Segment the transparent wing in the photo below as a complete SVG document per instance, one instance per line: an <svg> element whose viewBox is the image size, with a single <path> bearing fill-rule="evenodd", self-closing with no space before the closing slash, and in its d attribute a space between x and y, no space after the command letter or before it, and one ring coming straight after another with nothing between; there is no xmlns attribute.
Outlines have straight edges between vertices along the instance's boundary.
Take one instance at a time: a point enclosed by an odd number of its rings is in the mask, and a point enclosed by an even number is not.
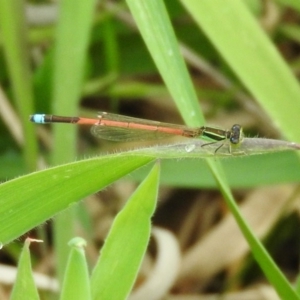
<svg viewBox="0 0 300 300"><path fill-rule="evenodd" d="M112 113L102 112L98 112L98 117L99 119L110 120L126 122L130 123L147 124L152 124L157 126L166 124L167 125L172 125L174 124L162 123L162 122L145 119L133 117L126 116Z"/></svg>
<svg viewBox="0 0 300 300"><path fill-rule="evenodd" d="M95 137L107 140L114 141L119 141L123 142L132 141L142 141L154 139L157 139L171 137L174 135L168 133L156 131L144 130L135 129L109 126L94 125L91 129L91 132Z"/></svg>

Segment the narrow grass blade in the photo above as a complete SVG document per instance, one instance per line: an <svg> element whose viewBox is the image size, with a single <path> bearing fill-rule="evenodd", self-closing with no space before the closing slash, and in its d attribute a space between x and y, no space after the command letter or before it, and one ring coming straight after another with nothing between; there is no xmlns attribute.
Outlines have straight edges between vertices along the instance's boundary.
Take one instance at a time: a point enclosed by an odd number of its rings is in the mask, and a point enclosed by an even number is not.
<svg viewBox="0 0 300 300"><path fill-rule="evenodd" d="M32 272L31 263L30 252L29 247L32 240L28 239L25 242L19 261L18 267L18 271L16 281L13 288L10 300L23 299L26 294L25 298L34 300L36 299L40 299L38 293L34 280Z"/></svg>
<svg viewBox="0 0 300 300"><path fill-rule="evenodd" d="M72 248L69 257L66 270L64 276L64 280L61 292L60 300L70 300L68 299L77 300L90 300L91 298L90 281L89 277L87 264L85 256L84 247L86 246L86 242L81 238L74 238L68 243Z"/></svg>
<svg viewBox="0 0 300 300"><path fill-rule="evenodd" d="M115 219L100 255L100 259L95 268L92 275L92 291L93 299L99 299L108 300L112 299L119 300L126 299L132 287L147 247L150 235L151 225L151 218L155 208L156 204L159 176L159 165L156 164L148 176L131 197L124 208Z"/></svg>
<svg viewBox="0 0 300 300"><path fill-rule="evenodd" d="M63 0L59 2L59 19L57 24L54 50L53 73L53 90L52 113L77 115L78 109L78 103L81 96L87 57L87 52L92 25L94 11L96 0L90 0L82 1L78 0ZM77 127L63 128L60 126L53 126L54 131L52 158L52 164L59 164L74 160L76 156L77 142L76 137ZM68 254L68 250L64 242L74 236L73 227L73 214L71 210L65 212L57 217L54 228L55 232L54 237L56 247L57 265L59 278L62 278L63 271Z"/></svg>
<svg viewBox="0 0 300 300"><path fill-rule="evenodd" d="M179 109L186 123L192 126L204 125L204 117L199 107L197 97L192 85L186 66L180 53L177 41L163 1L157 0L147 0L141 1L127 0L128 5L149 51L168 89Z"/></svg>
<svg viewBox="0 0 300 300"><path fill-rule="evenodd" d="M298 123L300 112L300 87L298 82L289 68L257 22L246 7L243 1L227 0L221 2L217 0L181 0L195 20L211 41L219 52L246 87L271 117L274 122L290 140L300 142L300 136L298 128Z"/></svg>
<svg viewBox="0 0 300 300"><path fill-rule="evenodd" d="M292 300L299 300L300 298L286 278L274 262L262 244L259 240L255 235L241 214L228 186L227 182L224 182L226 176L220 176L221 172L220 169L218 169L213 173L217 181L220 185L220 189L224 191L223 192L227 205L234 216L243 234L246 239L251 250L256 260L266 276L269 281L277 292L281 299ZM216 164L212 164L212 168L213 172ZM223 190L224 188L228 190Z"/></svg>
<svg viewBox="0 0 300 300"><path fill-rule="evenodd" d="M21 120L26 147L23 148L24 160L27 168L32 171L36 168L37 146L36 140L31 138L34 136L34 126L28 122L28 115L32 113L33 107L33 94L28 46L27 39L28 34L25 17L25 4L23 1L15 0L9 1L0 1L0 21L2 45L5 53L7 65L10 73L11 83L15 106Z"/></svg>
<svg viewBox="0 0 300 300"><path fill-rule="evenodd" d="M280 140L257 138L244 138L243 141L236 145L232 144L228 141L208 142L198 139L190 139L181 143L162 145L134 150L133 153L141 153L145 152L149 155L154 155L159 158L207 158L211 157L216 158L234 157L238 156L240 157L276 153L289 151L293 151L295 152L300 150L300 144Z"/></svg>

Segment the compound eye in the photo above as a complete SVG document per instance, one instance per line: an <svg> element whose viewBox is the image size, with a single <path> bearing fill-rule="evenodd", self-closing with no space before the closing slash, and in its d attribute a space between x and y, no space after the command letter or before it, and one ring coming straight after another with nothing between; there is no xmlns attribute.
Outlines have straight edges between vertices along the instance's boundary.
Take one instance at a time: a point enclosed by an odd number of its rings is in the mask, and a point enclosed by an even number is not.
<svg viewBox="0 0 300 300"><path fill-rule="evenodd" d="M231 129L230 140L231 143L233 144L237 144L241 141L242 129L240 125L238 124L234 124Z"/></svg>

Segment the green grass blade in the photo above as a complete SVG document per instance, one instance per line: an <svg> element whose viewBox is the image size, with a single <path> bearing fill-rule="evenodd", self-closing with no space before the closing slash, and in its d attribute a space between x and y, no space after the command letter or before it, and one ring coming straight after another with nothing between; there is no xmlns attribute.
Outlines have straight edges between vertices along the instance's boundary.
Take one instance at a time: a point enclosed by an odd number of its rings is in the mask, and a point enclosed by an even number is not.
<svg viewBox="0 0 300 300"><path fill-rule="evenodd" d="M37 148L36 140L31 138L34 136L34 126L28 122L28 116L33 112L33 94L28 46L26 38L28 34L25 17L25 4L23 1L15 0L10 1L0 0L0 16L1 38L6 57L6 61L10 75L12 89L17 110L21 120L23 130L24 138L26 145L23 150L24 160L27 168L32 171L36 168Z"/></svg>
<svg viewBox="0 0 300 300"><path fill-rule="evenodd" d="M74 115L78 115L78 103L81 96L82 89L85 72L85 65L87 58L87 52L91 31L95 4L95 0L80 1L80 0L63 0L59 2L59 18L56 30L54 53L53 86L53 90L52 113L57 114ZM65 127L53 125L53 129L54 136L53 141L52 164L59 164L74 160L76 156L77 142L77 127ZM54 240L55 238L58 271L59 277L62 278L63 269L68 255L68 249L66 246L65 241L73 237L73 212L69 210L60 215L56 218Z"/></svg>
<svg viewBox="0 0 300 300"><path fill-rule="evenodd" d="M27 299L37 300L40 299L38 293L34 280L32 272L30 253L29 247L32 240L28 239L25 242L19 261L18 267L18 271L16 281L13 288L10 300L23 299L25 294Z"/></svg>
<svg viewBox="0 0 300 300"><path fill-rule="evenodd" d="M232 69L247 88L271 117L275 124L280 127L285 136L294 141L300 141L300 136L298 128L298 123L300 112L300 99L299 101L300 89L299 84L287 65L246 7L242 1L230 0L226 0L221 3L216 0L182 0L182 2L211 41Z"/></svg>
<svg viewBox="0 0 300 300"><path fill-rule="evenodd" d="M66 270L64 276L64 280L61 292L60 300L68 300L70 299L75 300L87 300L91 299L90 278L89 280L88 268L85 256L84 247L86 246L86 242L81 238L74 238L68 243L72 248L69 257Z"/></svg>
<svg viewBox="0 0 300 300"><path fill-rule="evenodd" d="M141 34L162 77L169 91L177 105L186 123L192 126L204 125L204 117L199 107L197 97L192 85L186 66L180 53L177 41L169 18L165 7L163 1L153 0L136 1L134 0L128 0L126 1L137 24Z"/></svg>
<svg viewBox="0 0 300 300"><path fill-rule="evenodd" d="M220 176L221 172L219 168L214 173L214 168L215 164L213 164L211 168L215 177L216 177L216 181L220 184L220 188L225 196L225 198L227 205L234 216L237 223L247 241L256 260L260 266L269 281L275 289L282 300L283 299L289 300L291 299L298 300L300 299L291 285L274 262L265 249L262 244L253 232L241 214L239 209L235 201L227 184L224 180L225 176ZM223 191L224 188L228 190Z"/></svg>
<svg viewBox="0 0 300 300"><path fill-rule="evenodd" d="M87 196L100 190L114 181L141 166L153 160L154 159L144 156L131 156L118 154L118 155L105 156L87 160L80 161L52 168L42 171L34 173L9 181L0 185L0 192L1 196L0 201L0 243L4 244L18 237L32 228L44 222L66 208Z"/></svg>
<svg viewBox="0 0 300 300"><path fill-rule="evenodd" d="M112 299L119 300L126 299L132 287L148 244L150 236L151 224L151 218L154 212L156 204L159 178L159 166L157 163L152 170L128 201L125 207L116 217L101 253L100 259L95 268L92 275L92 291L93 299Z"/></svg>
<svg viewBox="0 0 300 300"><path fill-rule="evenodd" d="M57 27L56 34L55 55L54 53L53 95L52 112L55 114L77 115L78 109L78 102L80 98L82 90L85 71L84 71L89 40L92 23L95 0L82 1L64 0L60 2L60 18ZM54 126L54 148L52 160L56 164L72 160L76 155L76 135L77 127L71 127ZM65 142L67 138L68 143Z"/></svg>

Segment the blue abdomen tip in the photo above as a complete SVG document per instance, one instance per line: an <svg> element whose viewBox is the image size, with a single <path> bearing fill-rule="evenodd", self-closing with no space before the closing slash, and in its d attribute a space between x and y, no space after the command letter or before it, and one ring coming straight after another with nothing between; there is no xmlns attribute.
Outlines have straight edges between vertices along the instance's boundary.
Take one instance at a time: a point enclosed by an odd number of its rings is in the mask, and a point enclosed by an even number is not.
<svg viewBox="0 0 300 300"><path fill-rule="evenodd" d="M35 114L31 116L30 119L32 122L37 123L41 123L41 124L45 123L45 114Z"/></svg>

